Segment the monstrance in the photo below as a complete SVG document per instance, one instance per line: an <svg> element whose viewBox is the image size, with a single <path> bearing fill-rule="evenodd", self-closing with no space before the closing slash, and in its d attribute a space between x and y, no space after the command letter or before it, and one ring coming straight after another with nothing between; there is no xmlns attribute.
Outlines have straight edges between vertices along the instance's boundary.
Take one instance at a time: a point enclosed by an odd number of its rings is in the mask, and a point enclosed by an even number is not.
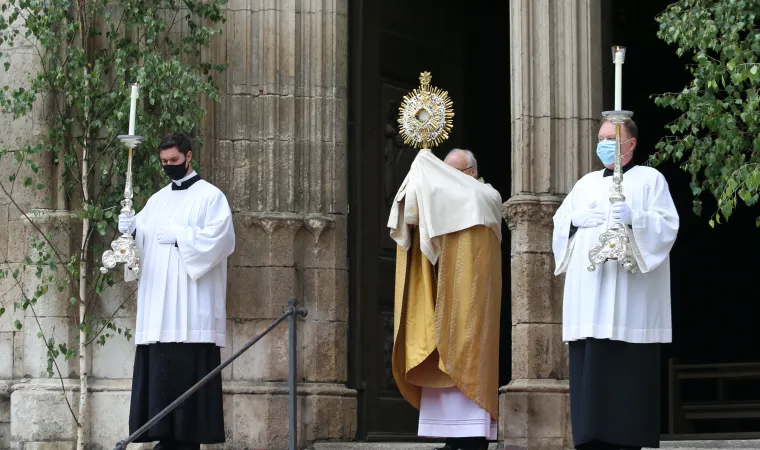
<svg viewBox="0 0 760 450"><path fill-rule="evenodd" d="M99 271L104 274L118 264L123 264L134 272L134 276L139 276L140 264L140 255L134 238L128 230L111 243L111 249L104 252L102 258L102 266ZM129 129L129 134L117 137L127 149L128 155L126 178L125 183L124 198L120 203L122 207L120 213L134 216L133 201L132 164L133 149L143 142L144 137L135 135L134 130L135 125L137 94L137 84L132 84Z"/></svg>
<svg viewBox="0 0 760 450"><path fill-rule="evenodd" d="M415 148L428 149L439 145L448 138L453 125L453 103L447 92L435 87L430 86L431 76L430 72L422 72L420 76L420 86L404 97L400 109L400 116L398 120L400 127L400 133L406 145L411 145Z"/></svg>
<svg viewBox="0 0 760 450"><path fill-rule="evenodd" d="M602 112L603 117L615 125L616 147L613 174L613 185L610 190L610 206L625 202L622 185L623 178L621 146L621 128L625 122L633 116L633 112L622 110L621 102L622 96L622 66L625 54L626 47L614 46L612 50L615 67L615 110ZM629 272L634 273L639 269L634 256L630 240L629 231L625 224L615 223L599 236L600 243L591 248L589 252L590 264L587 269L592 272L608 261L615 260Z"/></svg>

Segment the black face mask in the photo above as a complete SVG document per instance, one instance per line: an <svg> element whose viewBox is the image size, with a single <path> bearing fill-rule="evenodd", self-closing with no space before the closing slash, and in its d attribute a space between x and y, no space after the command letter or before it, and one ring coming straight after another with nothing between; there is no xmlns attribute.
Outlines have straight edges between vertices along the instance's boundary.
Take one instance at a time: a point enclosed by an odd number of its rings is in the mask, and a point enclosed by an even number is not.
<svg viewBox="0 0 760 450"><path fill-rule="evenodd" d="M173 180L179 180L183 178L187 175L188 168L186 166L184 161L182 163L174 165L162 165L164 171L169 178Z"/></svg>

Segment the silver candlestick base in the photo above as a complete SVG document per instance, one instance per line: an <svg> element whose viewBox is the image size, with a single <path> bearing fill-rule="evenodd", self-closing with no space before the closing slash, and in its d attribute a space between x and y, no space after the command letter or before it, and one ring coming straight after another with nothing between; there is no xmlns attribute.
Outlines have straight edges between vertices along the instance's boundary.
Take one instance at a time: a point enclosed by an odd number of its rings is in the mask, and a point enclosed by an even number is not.
<svg viewBox="0 0 760 450"><path fill-rule="evenodd" d="M140 264L140 257L134 237L127 231L111 243L111 249L104 252L102 258L103 265L99 271L104 274L110 269L114 268L118 264L124 264L134 272L135 276L139 276ZM144 137L133 135L121 135L117 137L128 150L128 163L124 195L124 200L121 201L121 208L120 213L134 216L135 212L133 208L132 161L132 155L133 149L143 142Z"/></svg>
<svg viewBox="0 0 760 450"><path fill-rule="evenodd" d="M587 269L592 272L608 261L615 260L629 272L634 273L639 269L634 257L628 231L623 224L615 223L599 236L600 243L591 248L589 252L590 264ZM621 128L627 119L633 116L633 112L620 110L602 112L603 117L616 126L616 147L613 177L613 185L611 189L609 198L611 205L625 202L625 197L622 190L623 173L622 168L621 139Z"/></svg>

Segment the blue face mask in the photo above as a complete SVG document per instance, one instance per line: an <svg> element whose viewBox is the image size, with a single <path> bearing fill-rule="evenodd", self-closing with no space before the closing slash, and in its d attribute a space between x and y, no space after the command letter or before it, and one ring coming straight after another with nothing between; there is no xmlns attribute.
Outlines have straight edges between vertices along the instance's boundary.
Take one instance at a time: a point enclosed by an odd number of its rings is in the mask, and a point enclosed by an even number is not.
<svg viewBox="0 0 760 450"><path fill-rule="evenodd" d="M614 140L608 139L599 142L597 146L597 154L599 158L604 165L610 165L614 164L615 159L616 141ZM627 143L630 139L621 143L621 145ZM622 155L624 158L630 151Z"/></svg>
<svg viewBox="0 0 760 450"><path fill-rule="evenodd" d="M604 140L599 142L597 146L597 154L599 158L604 165L609 165L613 164L615 159L616 143L614 140Z"/></svg>

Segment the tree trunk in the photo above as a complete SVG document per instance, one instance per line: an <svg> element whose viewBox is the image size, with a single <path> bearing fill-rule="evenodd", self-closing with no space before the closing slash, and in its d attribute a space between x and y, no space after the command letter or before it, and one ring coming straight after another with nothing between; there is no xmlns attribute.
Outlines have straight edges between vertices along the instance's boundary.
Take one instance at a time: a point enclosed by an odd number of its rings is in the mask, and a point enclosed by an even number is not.
<svg viewBox="0 0 760 450"><path fill-rule="evenodd" d="M79 396L79 404L77 418L77 450L84 450L86 438L85 434L87 414L88 384L88 376L86 359L87 353L87 336L85 322L86 317L88 276L88 240L90 225L90 218L84 217L82 223L82 240L80 250L79 289L79 325L79 344L78 348L80 385ZM86 205L89 201L89 168L88 135L89 131L88 114L86 109L85 114L85 123L82 156L82 179L83 200ZM85 86L87 86L88 71L85 67Z"/></svg>

